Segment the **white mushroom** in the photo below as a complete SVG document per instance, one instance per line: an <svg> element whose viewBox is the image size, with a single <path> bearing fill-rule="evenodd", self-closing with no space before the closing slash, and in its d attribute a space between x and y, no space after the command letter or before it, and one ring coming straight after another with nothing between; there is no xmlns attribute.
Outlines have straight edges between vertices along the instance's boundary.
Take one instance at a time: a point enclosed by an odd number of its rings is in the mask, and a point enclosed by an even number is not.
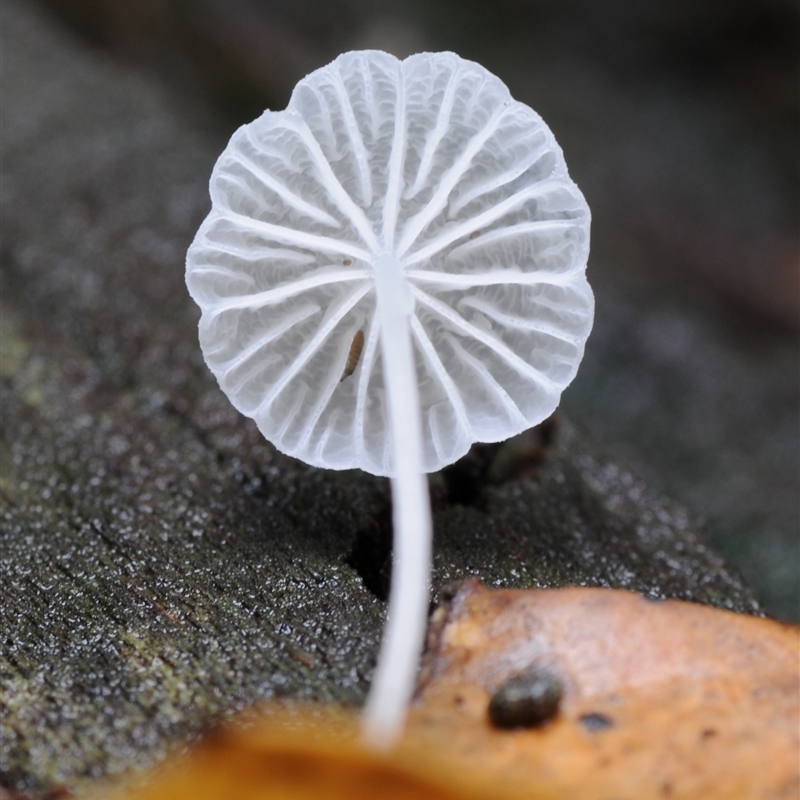
<svg viewBox="0 0 800 800"><path fill-rule="evenodd" d="M401 61L381 51L348 52L299 82L285 111L267 113L236 131L214 168L210 185L212 209L188 251L186 280L191 294L201 308L200 339L206 362L235 407L251 418L278 449L315 466L337 469L357 468L392 478L395 547L388 621L365 714L365 730L371 740L387 745L401 730L423 641L428 603L431 555L431 515L425 474L455 462L475 441L502 441L550 416L576 372L593 319L593 296L585 277L591 215L582 194L568 176L562 153L550 130L532 109L512 99L504 83L480 66L450 53L422 53Z"/></svg>

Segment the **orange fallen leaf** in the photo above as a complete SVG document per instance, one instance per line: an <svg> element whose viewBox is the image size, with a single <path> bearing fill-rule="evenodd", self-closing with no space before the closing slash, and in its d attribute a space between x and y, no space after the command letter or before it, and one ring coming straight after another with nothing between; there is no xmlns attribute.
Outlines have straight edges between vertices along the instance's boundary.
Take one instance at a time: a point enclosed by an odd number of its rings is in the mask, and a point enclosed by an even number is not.
<svg viewBox="0 0 800 800"><path fill-rule="evenodd" d="M467 582L435 613L421 692L411 714L409 734L446 744L447 756L468 763L484 775L511 782L529 796L544 798L703 798L796 798L800 789L800 677L798 671L800 628L680 601L655 602L629 592L585 588L489 591L476 582ZM538 665L558 676L563 689L558 715L542 727L511 731L494 728L486 714L491 695L511 676Z"/></svg>
<svg viewBox="0 0 800 800"><path fill-rule="evenodd" d="M800 680L798 676L800 628L678 601L653 602L627 592L601 589L519 590L489 591L476 581L466 582L435 612L419 689L402 743L388 755L369 749L359 740L356 712L328 707L267 706L261 715L212 735L189 755L169 764L146 787L117 796L138 800L223 800L268 800L402 798L462 800L534 798L720 800L739 798L796 798L800 789ZM490 698L514 676L524 675L533 668L558 685L551 719L528 729L500 729L489 720Z"/></svg>
<svg viewBox="0 0 800 800"><path fill-rule="evenodd" d="M462 778L452 775L438 762L415 747L399 749L388 754L366 747L358 737L358 712L334 707L290 706L276 703L263 706L258 716L247 716L245 722L216 731L184 757L178 757L155 772L144 785L114 793L115 800L299 800L407 800L486 800L497 795L476 791Z"/></svg>

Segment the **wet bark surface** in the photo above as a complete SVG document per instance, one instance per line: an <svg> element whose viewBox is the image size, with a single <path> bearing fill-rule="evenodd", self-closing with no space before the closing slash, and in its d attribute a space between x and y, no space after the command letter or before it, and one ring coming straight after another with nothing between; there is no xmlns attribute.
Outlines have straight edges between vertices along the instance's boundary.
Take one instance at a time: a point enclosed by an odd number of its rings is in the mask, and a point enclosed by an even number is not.
<svg viewBox="0 0 800 800"><path fill-rule="evenodd" d="M795 155L800 123L800 97L796 90L800 48L800 7L782 0L673 0L551 3L444 0L128 0L123 5L96 0L40 0L88 43L155 76L171 88L171 103L206 131L220 131L219 150L232 130L268 109L283 109L297 80L347 50L377 47L401 57L419 51L452 50L487 67L507 83L514 97L542 113L563 147L571 173L589 202L593 219L589 276L597 299L595 325L580 372L564 396L564 406L607 450L633 466L649 483L703 515L712 544L738 567L772 616L800 623L800 446L800 340L798 246L800 239L800 163Z"/></svg>
<svg viewBox="0 0 800 800"><path fill-rule="evenodd" d="M197 313L183 286L183 254L208 206L206 183L219 145L196 131L159 87L89 51L23 2L8 0L3 9L3 130L2 463L2 545L0 785L35 796L153 761L180 742L257 699L285 696L357 704L365 697L384 619L391 540L389 483L363 473L316 470L276 453L228 404L202 362L196 336ZM435 513L434 591L454 580L477 575L490 587L590 585L628 588L655 597L678 597L753 614L760 608L740 578L704 542L700 524L685 508L660 496L593 446L564 418L505 445L477 448L460 464L430 479Z"/></svg>

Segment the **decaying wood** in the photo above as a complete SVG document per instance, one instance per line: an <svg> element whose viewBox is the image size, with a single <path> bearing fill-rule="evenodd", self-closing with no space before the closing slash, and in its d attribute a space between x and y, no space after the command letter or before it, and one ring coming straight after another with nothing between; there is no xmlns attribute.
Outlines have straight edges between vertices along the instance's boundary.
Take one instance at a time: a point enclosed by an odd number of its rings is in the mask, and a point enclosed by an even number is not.
<svg viewBox="0 0 800 800"><path fill-rule="evenodd" d="M201 360L196 335L197 315L183 285L183 253L207 207L207 180L218 148L175 112L174 100L149 83L76 44L26 2L8 0L3 7L3 180L2 415L0 483L2 494L0 708L0 784L36 796L156 760L170 747L252 702L279 695L360 704L368 685L383 621L391 533L388 485L365 474L317 471L280 456L228 405ZM657 496L632 475L594 450L566 420L554 434L530 433L535 441L475 450L458 468L430 478L435 507L435 586L477 575L489 585L527 587L578 584L625 587L654 597L678 597L747 612L760 611L749 590L703 542L699 524L684 508Z"/></svg>

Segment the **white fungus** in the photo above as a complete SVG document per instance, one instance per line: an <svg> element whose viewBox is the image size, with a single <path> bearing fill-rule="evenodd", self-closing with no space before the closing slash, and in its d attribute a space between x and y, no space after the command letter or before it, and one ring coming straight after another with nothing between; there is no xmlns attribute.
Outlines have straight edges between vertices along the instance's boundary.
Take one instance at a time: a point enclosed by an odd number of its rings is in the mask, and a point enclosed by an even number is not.
<svg viewBox="0 0 800 800"><path fill-rule="evenodd" d="M365 716L366 733L375 743L391 743L402 727L424 635L429 593L431 520L425 475L457 460L475 441L502 441L550 416L577 370L593 319L593 295L584 275L589 247L590 210L569 175L561 151L548 127L532 109L512 99L504 83L480 66L450 53L422 53L401 61L381 51L348 52L299 82L285 111L267 113L236 131L214 168L210 185L212 209L188 251L186 280L190 293L201 308L200 339L206 362L235 407L254 420L265 437L283 452L317 466L336 469L358 468L392 478L395 542L389 617Z"/></svg>

